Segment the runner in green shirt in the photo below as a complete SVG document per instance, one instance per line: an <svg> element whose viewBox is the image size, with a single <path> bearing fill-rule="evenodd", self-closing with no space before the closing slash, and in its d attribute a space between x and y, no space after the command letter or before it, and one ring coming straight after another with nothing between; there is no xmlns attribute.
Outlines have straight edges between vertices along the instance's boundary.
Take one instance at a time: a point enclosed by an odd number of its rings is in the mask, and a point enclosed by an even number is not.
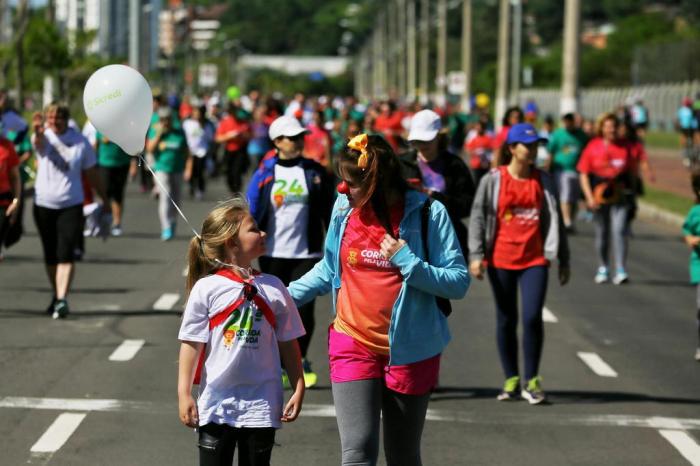
<svg viewBox="0 0 700 466"><path fill-rule="evenodd" d="M172 110L167 107L163 107L158 110L159 122L154 128L154 135L148 140L147 149L153 155L156 162L154 171L159 182L159 187L166 189L173 201L161 190L159 198L159 215L161 227L161 239L167 241L173 238L176 225L176 210L172 202L179 204L181 196L181 188L183 180L188 182L191 175L192 162L184 133L180 130L175 129L172 122Z"/></svg>
<svg viewBox="0 0 700 466"><path fill-rule="evenodd" d="M567 113L562 118L562 125L550 135L547 149L552 157L552 172L557 183L562 213L562 218L566 228L570 233L574 231L573 220L575 216L575 210L579 197L579 184L576 166L580 156L587 142L587 137L583 131L575 125L575 117L573 113Z"/></svg>

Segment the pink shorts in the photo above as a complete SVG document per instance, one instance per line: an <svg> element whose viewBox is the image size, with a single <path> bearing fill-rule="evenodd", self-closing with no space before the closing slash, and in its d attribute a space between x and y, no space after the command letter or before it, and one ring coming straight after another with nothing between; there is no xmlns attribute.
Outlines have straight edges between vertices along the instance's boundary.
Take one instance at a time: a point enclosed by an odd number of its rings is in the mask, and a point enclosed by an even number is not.
<svg viewBox="0 0 700 466"><path fill-rule="evenodd" d="M329 328L329 356L330 378L333 383L338 383L379 378L383 379L386 387L399 393L410 395L423 395L430 392L437 385L439 372L440 354L427 359L406 365L388 365L389 357L375 353L371 351L348 335L335 331L332 324Z"/></svg>

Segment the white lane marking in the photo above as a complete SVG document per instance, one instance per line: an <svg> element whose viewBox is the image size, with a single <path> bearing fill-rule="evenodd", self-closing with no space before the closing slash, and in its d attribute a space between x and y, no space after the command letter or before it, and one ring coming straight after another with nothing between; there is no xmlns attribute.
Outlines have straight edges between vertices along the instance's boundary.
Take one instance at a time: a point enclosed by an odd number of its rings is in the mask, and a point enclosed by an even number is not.
<svg viewBox="0 0 700 466"><path fill-rule="evenodd" d="M145 340L140 339L136 339L132 340L128 339L123 341L121 345L115 349L113 353L109 357L109 361L128 361L132 359L145 344Z"/></svg>
<svg viewBox="0 0 700 466"><path fill-rule="evenodd" d="M30 449L31 453L51 453L56 451L61 448L70 437L84 419L86 415L77 413L63 413L57 417L51 425Z"/></svg>
<svg viewBox="0 0 700 466"><path fill-rule="evenodd" d="M140 411L153 409L153 404L149 402L128 401L113 399L72 399L50 398L18 397L5 397L0 399L0 408L12 408L67 411L104 411L108 412L121 411Z"/></svg>
<svg viewBox="0 0 700 466"><path fill-rule="evenodd" d="M171 310L175 304L179 301L180 295L176 293L165 293L159 297L157 301L154 303L153 308L155 310Z"/></svg>
<svg viewBox="0 0 700 466"><path fill-rule="evenodd" d="M544 322L553 323L559 323L558 318L554 315L552 311L545 306L543 309L542 317Z"/></svg>
<svg viewBox="0 0 700 466"><path fill-rule="evenodd" d="M185 266L182 272L182 276L185 277L189 276L188 275L188 266Z"/></svg>
<svg viewBox="0 0 700 466"><path fill-rule="evenodd" d="M431 421L452 422L467 424L494 424L584 426L589 427L625 427L685 430L700 430L700 418L676 418L656 416L614 415L596 415L576 416L556 414L545 414L533 415L530 411L526 414L509 413L497 414L487 417L476 415L472 412L466 412L429 409L426 418ZM72 399L15 397L0 397L0 408L9 408L89 412L93 411L106 412L149 412L154 413L171 412L173 407L171 402L134 401L113 399ZM335 418L334 405L305 403L301 414L311 417Z"/></svg>
<svg viewBox="0 0 700 466"><path fill-rule="evenodd" d="M578 352L577 354L580 359L596 374L602 377L617 377L618 373L601 358L598 354L589 352Z"/></svg>
<svg viewBox="0 0 700 466"><path fill-rule="evenodd" d="M659 433L677 449L685 459L689 461L692 466L700 466L700 446L688 433L678 430L659 430Z"/></svg>

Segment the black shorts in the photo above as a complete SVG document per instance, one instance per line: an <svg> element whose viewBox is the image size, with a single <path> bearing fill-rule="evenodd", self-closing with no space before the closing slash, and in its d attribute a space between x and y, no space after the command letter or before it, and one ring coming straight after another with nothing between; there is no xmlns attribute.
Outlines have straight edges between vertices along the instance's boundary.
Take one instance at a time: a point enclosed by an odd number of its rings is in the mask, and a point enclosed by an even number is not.
<svg viewBox="0 0 700 466"><path fill-rule="evenodd" d="M80 244L82 238L84 221L82 203L71 207L60 209L52 209L34 205L33 213L42 244L45 263L49 265L55 265L61 263L73 263L75 250Z"/></svg>
<svg viewBox="0 0 700 466"><path fill-rule="evenodd" d="M124 193L129 171L129 164L117 167L99 167L99 170L108 199L112 200L120 204L123 202Z"/></svg>

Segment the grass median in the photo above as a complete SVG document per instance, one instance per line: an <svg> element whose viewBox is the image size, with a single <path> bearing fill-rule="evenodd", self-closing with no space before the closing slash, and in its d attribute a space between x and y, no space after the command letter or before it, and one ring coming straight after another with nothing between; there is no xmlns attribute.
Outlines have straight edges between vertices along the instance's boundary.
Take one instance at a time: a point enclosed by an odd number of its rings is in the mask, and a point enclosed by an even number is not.
<svg viewBox="0 0 700 466"><path fill-rule="evenodd" d="M676 194L661 190L650 188L646 185L645 190L645 195L639 198L640 200L659 208L682 216L686 216L691 207L694 205L694 200L688 197L681 196Z"/></svg>

